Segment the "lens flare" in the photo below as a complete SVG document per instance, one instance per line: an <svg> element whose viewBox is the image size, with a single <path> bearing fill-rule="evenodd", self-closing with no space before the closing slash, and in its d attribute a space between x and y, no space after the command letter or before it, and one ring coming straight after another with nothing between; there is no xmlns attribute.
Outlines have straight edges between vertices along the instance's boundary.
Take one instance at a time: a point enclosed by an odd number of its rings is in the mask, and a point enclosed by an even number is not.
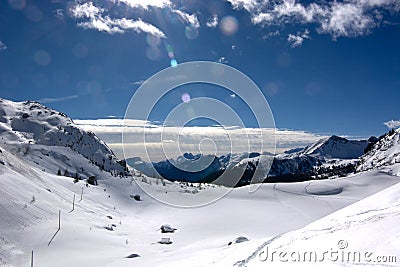
<svg viewBox="0 0 400 267"><path fill-rule="evenodd" d="M185 103L189 103L191 99L190 95L187 93L183 93L181 97L182 101Z"/></svg>
<svg viewBox="0 0 400 267"><path fill-rule="evenodd" d="M148 45L153 47L158 46L160 45L161 39L159 36L156 36L152 34L147 34L146 39L146 41Z"/></svg>
<svg viewBox="0 0 400 267"><path fill-rule="evenodd" d="M239 28L239 24L236 18L232 16L226 16L221 19L220 28L221 32L225 35L230 36L234 35L238 30Z"/></svg>
<svg viewBox="0 0 400 267"><path fill-rule="evenodd" d="M34 22L38 22L42 19L43 15L43 12L37 7L33 5L26 7L24 11L25 14L28 19Z"/></svg>
<svg viewBox="0 0 400 267"><path fill-rule="evenodd" d="M26 6L26 1L24 0L8 0L10 7L14 9L21 10L25 8Z"/></svg>
<svg viewBox="0 0 400 267"><path fill-rule="evenodd" d="M176 59L175 58L175 54L173 48L170 44L166 44L165 46L167 53L167 54L170 59L170 64L172 67L176 67L178 63Z"/></svg>
<svg viewBox="0 0 400 267"><path fill-rule="evenodd" d="M195 26L191 25L185 27L185 35L188 39L192 40L197 38L199 34L198 30Z"/></svg>
<svg viewBox="0 0 400 267"><path fill-rule="evenodd" d="M166 45L166 49L168 53L172 52L173 54L173 49L171 45L167 44L169 45Z"/></svg>
<svg viewBox="0 0 400 267"><path fill-rule="evenodd" d="M88 47L85 45L81 43L76 43L78 44L74 45L72 52L75 57L78 58L85 58L88 54Z"/></svg>
<svg viewBox="0 0 400 267"><path fill-rule="evenodd" d="M156 47L150 46L151 47L147 47L145 53L148 59L152 60L153 61L158 61L160 59L161 55L161 54L160 50Z"/></svg>
<svg viewBox="0 0 400 267"><path fill-rule="evenodd" d="M176 67L178 64L177 60L173 59L171 59L170 63L172 67Z"/></svg>
<svg viewBox="0 0 400 267"><path fill-rule="evenodd" d="M49 65L51 61L51 57L49 53L47 51L43 50L38 50L34 55L34 60L38 65L45 66Z"/></svg>

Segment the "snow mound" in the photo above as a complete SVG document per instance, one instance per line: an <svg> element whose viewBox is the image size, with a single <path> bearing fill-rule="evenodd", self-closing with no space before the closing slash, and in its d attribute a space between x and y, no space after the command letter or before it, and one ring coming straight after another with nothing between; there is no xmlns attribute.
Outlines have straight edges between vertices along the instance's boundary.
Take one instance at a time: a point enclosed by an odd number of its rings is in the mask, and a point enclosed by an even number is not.
<svg viewBox="0 0 400 267"><path fill-rule="evenodd" d="M315 184L310 184L310 185L306 187L306 191L308 194L315 195L335 195L339 194L343 191L343 187L338 184L332 183L321 184L313 183Z"/></svg>

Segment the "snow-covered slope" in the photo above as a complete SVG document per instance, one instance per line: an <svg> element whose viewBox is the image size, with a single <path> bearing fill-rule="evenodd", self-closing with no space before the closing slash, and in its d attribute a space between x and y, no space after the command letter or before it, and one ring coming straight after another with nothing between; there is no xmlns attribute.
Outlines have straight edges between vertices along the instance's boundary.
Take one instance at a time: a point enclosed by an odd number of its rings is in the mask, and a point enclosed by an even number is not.
<svg viewBox="0 0 400 267"><path fill-rule="evenodd" d="M119 162L112 152L103 141L99 139L91 132L84 131L75 125L72 120L62 113L48 108L36 102L29 101L23 102L14 102L0 98L0 145L6 148L10 151L20 154L24 160L39 167L43 172L58 173L67 176L81 178L83 179L96 174L100 171L112 172L119 175L124 175L126 174L123 162Z"/></svg>
<svg viewBox="0 0 400 267"><path fill-rule="evenodd" d="M376 168L382 168L386 166L395 164L400 162L400 128L388 134L387 134L376 143L369 152L362 157L360 164L357 169L360 171L368 170ZM394 169L392 173L400 176L400 163L399 168Z"/></svg>
<svg viewBox="0 0 400 267"><path fill-rule="evenodd" d="M232 266L245 259L255 259L249 256L259 251L258 247L272 238L303 227L331 213L399 182L399 178L387 172L371 170L344 178L282 184L278 183L263 184L255 193L249 195L249 187L236 188L223 198L212 204L190 209L177 208L159 203L151 196L183 196L187 199L197 200L217 198L227 189L222 186L187 185L150 178L137 173L127 177L114 178L116 167L123 171L110 150L93 135L75 128L71 120L61 114L33 102L15 103L3 99L0 103L0 266L30 266L31 252L34 251L34 266L119 266ZM375 206L354 218L371 215L375 217L365 219L366 230L373 229L369 222L390 219L397 211L386 206L398 206L398 200L380 202L375 198ZM77 171L79 176L96 175L100 181L97 187L55 173L60 169L67 168L69 172ZM398 228L386 230L390 223L382 225L384 232L392 233L392 242L397 246ZM174 233L161 233L160 225L168 224L177 229ZM170 238L171 244L158 243L163 238ZM59 210L61 214L61 228L57 232ZM379 198L394 197L399 193L391 193ZM153 194L147 196L141 188ZM88 146L97 148L94 153ZM94 155L99 155L98 161Z"/></svg>
<svg viewBox="0 0 400 267"><path fill-rule="evenodd" d="M270 235L272 228L278 227L268 220L276 218L279 222L284 224L288 223L285 216L273 209L266 209L264 228L257 229L258 220L254 220L252 224L246 228L254 228L253 235L244 235L249 237L249 241L229 246L221 246L217 249L198 254L186 259L170 263L164 266L185 266L189 262L195 262L197 266L280 266L278 253L283 252L291 253L292 251L302 253L309 250L319 250L336 251L338 241L343 240L347 241L351 250L364 252L363 240L370 245L375 243L376 247L388 247L388 251L374 250L375 254L391 255L396 249L400 238L397 225L390 229L386 229L392 224L396 224L400 215L395 210L399 208L397 195L400 188L397 186L396 192L384 193L359 206L349 207L348 213L339 211L334 215L321 219L321 225L318 220L303 229L274 235ZM312 209L316 211L324 209L320 204L325 204L331 207L333 213L339 202L359 199L360 195L369 196L377 185L385 181L393 185L398 184L400 179L378 171L369 171L342 178L297 183L281 184L264 184L261 190L264 196L268 196L271 189L284 207L294 207L293 212L298 212L307 217ZM287 266L293 264L297 266L329 266L330 261L316 262L292 262L290 260L281 266ZM260 261L260 253L268 246L270 255L268 261ZM270 260L272 251L277 251L274 255L274 260L271 264ZM313 206L305 206L310 199L315 200L308 203ZM236 193L247 187L235 189ZM349 264L344 264L340 262L339 266L349 266ZM269 200L265 199L265 205L269 205ZM292 223L297 224L300 216ZM382 203L378 203L380 198L384 199ZM357 228L362 224L364 228ZM339 231L346 228L346 232ZM381 225L374 223L380 221ZM392 208L393 204L398 205Z"/></svg>
<svg viewBox="0 0 400 267"><path fill-rule="evenodd" d="M153 266L231 266L236 262L244 258L259 246L264 238L271 237L300 228L330 213L398 182L388 174L367 172L348 178L285 184L264 184L256 193L249 195L247 187L237 188L224 198L214 204L194 209L175 208L161 204L142 192L135 182L148 189L152 189L157 194L184 194L188 197L197 198L207 195L219 195L221 188L204 188L194 195L185 193L192 188L168 182L164 185L156 183L156 179L142 177L124 178L117 178L103 171L99 186L86 187L83 182L73 183L70 178L44 172L21 159L21 155L12 153L1 147L0 159L5 164L0 164L0 266L28 266L33 249L35 266ZM178 230L174 233L163 234L157 229L164 224L169 224ZM61 229L49 244L58 227L58 213L61 209ZM169 245L156 243L163 238L170 238L173 243ZM243 236L250 240L236 244L235 239ZM131 197L138 194L142 197L140 202ZM76 197L74 210L71 211L74 193ZM132 254L139 254L138 258L125 258ZM80 196L83 191L82 201Z"/></svg>
<svg viewBox="0 0 400 267"><path fill-rule="evenodd" d="M330 213L398 182L386 173L365 173L348 178L285 184L264 184L256 193L249 195L247 187L235 189L227 196L214 204L194 209L183 209L170 207L160 203L143 193L136 183L156 194L183 194L189 198L199 198L212 195L218 196L223 188L216 187L205 188L186 186L169 182L163 184L154 179L146 177L117 178L106 172L99 172L100 185L86 187L84 182L75 183L69 178L42 171L41 166L27 162L25 156L17 151L9 151L4 146L0 149L0 266L28 266L33 249L35 266L190 266L229 266L242 259L257 248L265 237L272 237L302 227ZM163 234L157 229L164 224L170 224L179 230L172 234ZM57 230L58 210L61 210L61 230L53 237ZM163 238L170 238L173 243L169 245L156 243ZM72 165L83 164L92 165L87 161L80 163L81 158L76 157ZM249 241L235 243L242 236L246 237ZM138 193L142 201L137 201L132 197ZM74 194L76 198L74 211L72 205ZM140 255L136 258L125 258L134 254ZM59 149L55 146L46 149Z"/></svg>
<svg viewBox="0 0 400 267"><path fill-rule="evenodd" d="M400 260L400 197L400 183L389 188L312 223L301 229L267 240L245 259L237 262L236 266L263 266L267 264L277 266L293 263L311 264L321 266L399 266Z"/></svg>

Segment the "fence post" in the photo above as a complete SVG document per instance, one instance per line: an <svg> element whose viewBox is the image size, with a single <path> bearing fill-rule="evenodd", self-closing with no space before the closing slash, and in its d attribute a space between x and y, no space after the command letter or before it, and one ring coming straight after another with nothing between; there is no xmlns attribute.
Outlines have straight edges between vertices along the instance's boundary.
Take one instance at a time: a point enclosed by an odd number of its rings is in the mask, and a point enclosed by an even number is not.
<svg viewBox="0 0 400 267"><path fill-rule="evenodd" d="M59 210L58 223L58 228L57 230L52 237L49 242L48 245L49 246L57 234L60 230L61 228L61 210Z"/></svg>
<svg viewBox="0 0 400 267"><path fill-rule="evenodd" d="M74 212L75 200L75 193L73 196L73 202L72 211L71 209L70 214L73 210Z"/></svg>
<svg viewBox="0 0 400 267"><path fill-rule="evenodd" d="M82 200L83 192L83 188L82 186L81 190L82 188L79 202L83 201Z"/></svg>

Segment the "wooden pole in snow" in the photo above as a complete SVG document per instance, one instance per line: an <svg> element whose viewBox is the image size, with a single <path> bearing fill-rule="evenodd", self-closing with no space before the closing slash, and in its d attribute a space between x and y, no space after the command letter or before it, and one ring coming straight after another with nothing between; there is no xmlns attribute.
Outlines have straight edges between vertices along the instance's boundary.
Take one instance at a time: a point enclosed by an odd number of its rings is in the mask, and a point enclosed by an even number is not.
<svg viewBox="0 0 400 267"><path fill-rule="evenodd" d="M70 214L73 210L74 212L75 198L75 193L73 196L73 202L72 211L71 209Z"/></svg>
<svg viewBox="0 0 400 267"><path fill-rule="evenodd" d="M83 188L82 186L81 194L79 202L83 201L82 200L83 192Z"/></svg>
<svg viewBox="0 0 400 267"><path fill-rule="evenodd" d="M34 257L34 253L32 249L31 256L31 267L35 266L34 265L33 261Z"/></svg>
<svg viewBox="0 0 400 267"><path fill-rule="evenodd" d="M59 210L58 223L58 228L57 230L49 242L48 245L49 246L59 231L60 231L61 227L61 210Z"/></svg>

